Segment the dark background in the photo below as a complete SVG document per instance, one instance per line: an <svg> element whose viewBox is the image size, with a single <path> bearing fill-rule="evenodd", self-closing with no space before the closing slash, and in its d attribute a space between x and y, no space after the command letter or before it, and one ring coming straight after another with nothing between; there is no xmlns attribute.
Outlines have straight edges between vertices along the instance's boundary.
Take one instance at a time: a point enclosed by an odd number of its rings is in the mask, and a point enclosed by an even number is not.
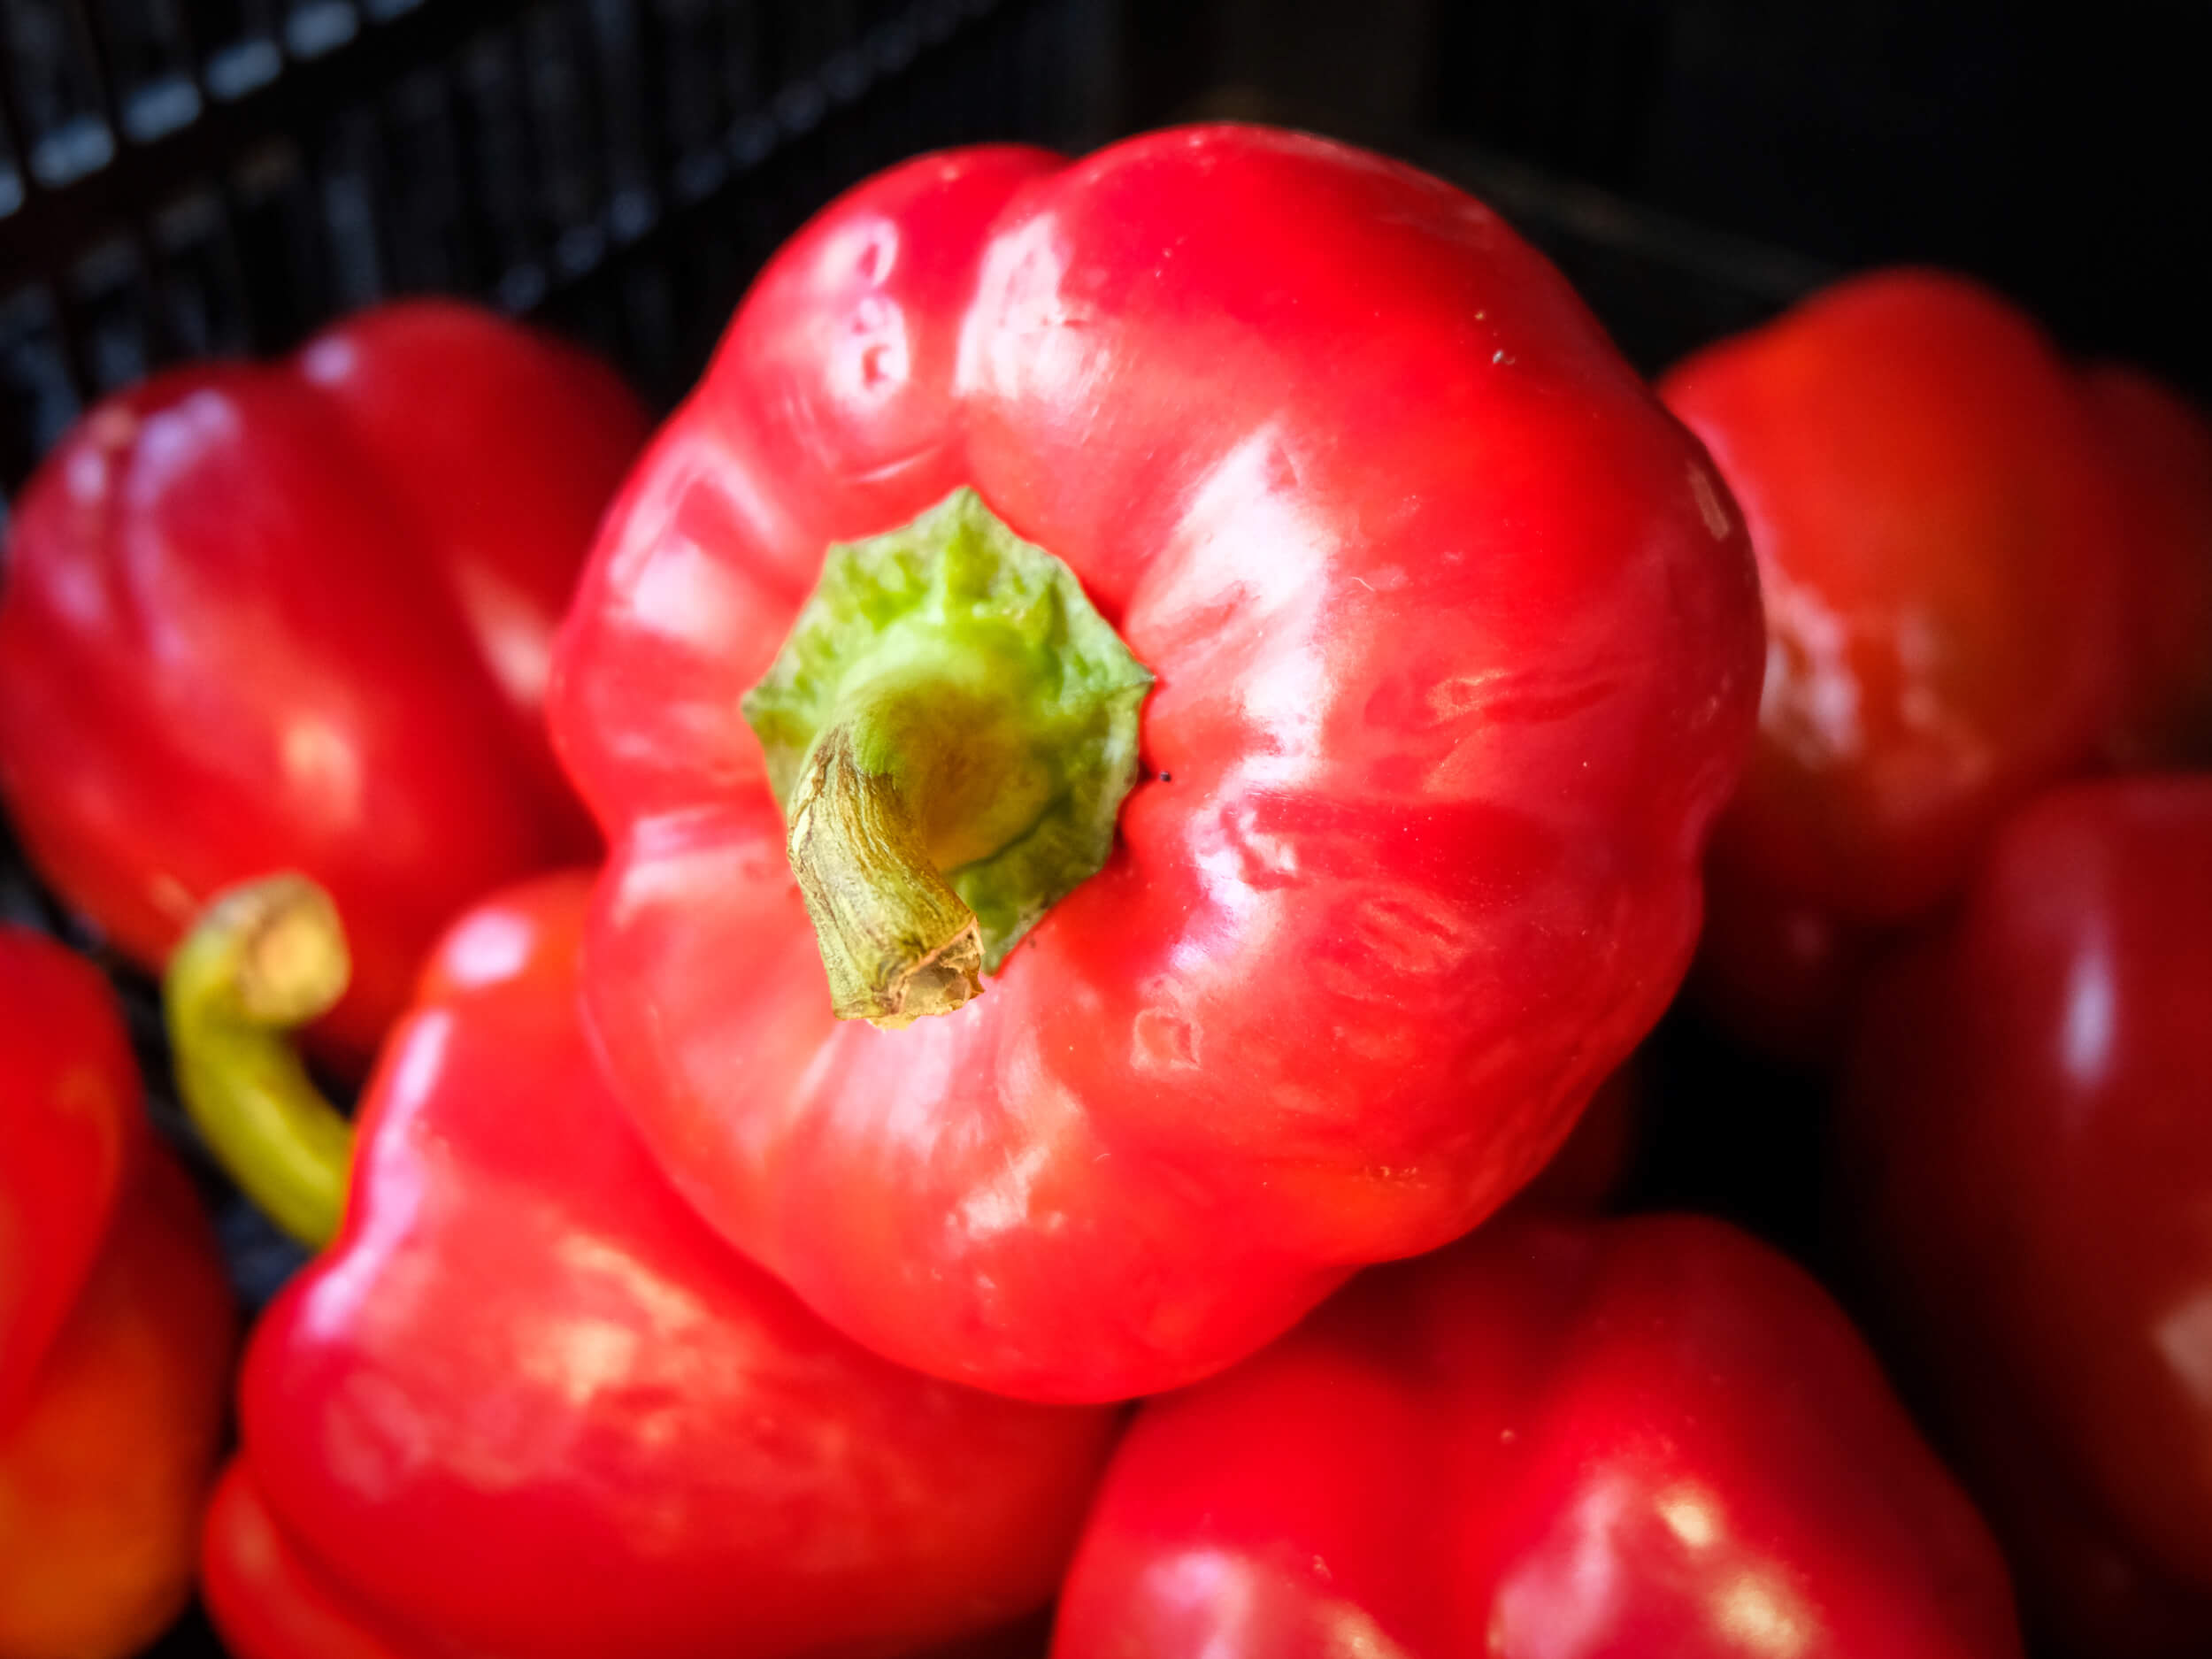
<svg viewBox="0 0 2212 1659"><path fill-rule="evenodd" d="M2146 0L2032 8L1991 0L1845 0L1834 4L1776 4L1762 0L1130 0L1131 124L1148 125L1237 87L1299 122L1380 140L1472 142L1683 219L1846 267L1906 260L1939 263L1980 274L2037 311L2075 349L2125 355L2162 368L2203 396L2212 387L2212 336L2203 319L2212 266L2212 104L2205 85L2212 12L2191 0Z"/></svg>
<svg viewBox="0 0 2212 1659"><path fill-rule="evenodd" d="M285 348L327 314L394 292L434 288L475 293L588 338L664 403L690 382L746 279L781 237L838 187L918 147L1013 137L1079 149L1168 120L1223 113L1296 123L1411 156L1486 192L1553 249L1626 244L1776 303L1836 270L1905 259L1976 272L2038 311L2074 349L2129 356L2212 396L2212 333L2203 324L2212 131L2199 0L2117 0L2068 10L1963 0L1772 5L1761 0L0 0L0 486L12 488L84 397L180 355ZM1646 367L1757 312L1690 287L1591 296Z"/></svg>

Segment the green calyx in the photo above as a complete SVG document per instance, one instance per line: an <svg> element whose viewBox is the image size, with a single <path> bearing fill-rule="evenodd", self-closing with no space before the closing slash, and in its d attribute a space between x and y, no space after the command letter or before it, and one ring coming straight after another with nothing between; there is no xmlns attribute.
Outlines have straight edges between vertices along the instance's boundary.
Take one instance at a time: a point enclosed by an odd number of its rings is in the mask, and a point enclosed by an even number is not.
<svg viewBox="0 0 2212 1659"><path fill-rule="evenodd" d="M898 530L830 549L819 582L769 673L743 701L743 713L764 747L771 783L788 826L787 849L820 943L836 1014L892 1027L962 1006L1051 905L1105 864L1122 801L1136 780L1139 710L1154 678L1093 608L1064 564L1018 537L965 488Z"/></svg>

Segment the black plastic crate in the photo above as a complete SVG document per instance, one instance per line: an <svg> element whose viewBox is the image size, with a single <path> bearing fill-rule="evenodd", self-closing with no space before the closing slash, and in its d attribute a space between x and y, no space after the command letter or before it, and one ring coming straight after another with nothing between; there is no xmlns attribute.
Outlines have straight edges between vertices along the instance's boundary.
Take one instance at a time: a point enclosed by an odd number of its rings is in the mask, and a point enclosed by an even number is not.
<svg viewBox="0 0 2212 1659"><path fill-rule="evenodd" d="M796 223L842 185L914 150L993 136L1082 147L1103 136L1112 63L1105 0L4 0L0 54L0 485L12 490L88 399L180 357L283 349L333 315L397 292L468 293L574 334L611 356L657 401L671 401L695 375L748 276Z"/></svg>

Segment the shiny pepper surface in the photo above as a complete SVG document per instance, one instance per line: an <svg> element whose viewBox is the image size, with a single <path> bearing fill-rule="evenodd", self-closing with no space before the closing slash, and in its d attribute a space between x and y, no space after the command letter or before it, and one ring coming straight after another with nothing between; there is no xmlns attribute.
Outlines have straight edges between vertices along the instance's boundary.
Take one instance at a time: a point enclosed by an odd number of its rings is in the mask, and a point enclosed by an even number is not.
<svg viewBox="0 0 2212 1659"><path fill-rule="evenodd" d="M1062 1597L1053 1659L2018 1659L2005 1568L1980 1521L1914 1431L1860 1338L1802 1271L1723 1224L1685 1217L1572 1224L1513 1216L1441 1254L1363 1277L1289 1337L1223 1376L1146 1405L1114 1460Z"/></svg>
<svg viewBox="0 0 2212 1659"><path fill-rule="evenodd" d="M416 968L444 923L484 890L530 871L592 856L593 834L555 768L542 733L541 704L551 641L600 513L644 434L643 412L611 373L577 351L451 301L392 304L346 319L277 365L203 364L170 371L105 400L77 423L13 504L0 611L0 794L40 872L145 967L157 970L197 909L219 887L279 869L303 869L335 895L354 949L353 988L326 1025L326 1047L359 1064L403 1003Z"/></svg>
<svg viewBox="0 0 2212 1659"><path fill-rule="evenodd" d="M1116 1423L1110 1412L1012 1402L917 1375L856 1348L706 1230L654 1171L604 1090L576 1018L576 953L590 883L565 873L501 893L467 914L441 944L368 1088L344 1230L256 1327L240 1389L242 1448L207 1534L205 1593L227 1639L250 1659L482 1654L513 1659L780 1659L906 1654L1019 1617L1049 1600Z"/></svg>
<svg viewBox="0 0 2212 1659"><path fill-rule="evenodd" d="M1923 1387L1968 1479L2015 1558L2024 1601L2069 1652L2091 1659L2179 1659L2212 1651L2212 777L2178 775L2078 783L2046 793L2004 825L1953 917L1881 971L1852 1042L1839 1110L1842 1202L1901 1373Z"/></svg>
<svg viewBox="0 0 2212 1659"><path fill-rule="evenodd" d="M1961 278L1905 270L1839 283L1769 327L1711 347L1670 373L1661 387L1670 406L1703 438L1747 516L1759 557L1770 633L1760 746L1716 841L1716 863L1741 865L1854 922L1888 923L1914 919L1954 890L1996 821L2034 787L2085 762L2104 734L2120 698L2125 527L2096 419L2075 373L2027 316Z"/></svg>
<svg viewBox="0 0 2212 1659"><path fill-rule="evenodd" d="M561 641L551 705L557 746L614 843L588 949L588 1007L624 1102L666 1171L712 1225L860 1340L925 1371L1033 1398L1101 1400L1164 1388L1220 1368L1283 1330L1362 1263L1432 1248L1490 1214L1536 1171L1674 991L1697 928L1699 846L1745 752L1759 673L1755 580L1740 521L1700 449L1659 409L1559 275L1483 205L1413 170L1316 138L1218 126L1142 136L1079 162L1002 147L922 158L861 185L809 225L760 277L692 400L664 429L613 510ZM1095 740L1131 782L1088 877L1055 898L984 891L982 969L946 975L958 1009L894 1030L836 1018L810 922L857 903L854 889L795 865L826 734L797 764L790 707L864 599L931 565L940 532L960 559L990 541L1042 549L1150 681L1137 737ZM960 775L974 747L947 739L934 771L888 740L879 764L952 886L1028 846L1024 820L969 837L948 795L997 810L1008 797ZM974 690L946 664L918 703L863 710L881 737ZM995 962L991 904L1028 926ZM1008 739L976 716L1048 778L1064 757Z"/></svg>
<svg viewBox="0 0 2212 1659"><path fill-rule="evenodd" d="M0 1659L119 1659L149 1643L180 1611L189 1591L200 1517L219 1456L236 1320L212 1234L184 1173L152 1138L142 1111L138 1075L110 988L92 967L46 937L0 927Z"/></svg>
<svg viewBox="0 0 2212 1659"><path fill-rule="evenodd" d="M2099 416L2078 373L2031 319L1993 291L1939 272L1892 269L1836 283L1770 325L1698 351L1659 383L1666 403L1704 442L1746 515L1757 556L1769 635L1758 741L1740 790L1715 832L1709 869L1715 924L1701 941L1699 994L1746 1038L1809 1058L1833 1051L1862 974L1886 932L1924 918L1954 892L1998 821L2032 790L2093 762L2123 709L2136 532Z"/></svg>

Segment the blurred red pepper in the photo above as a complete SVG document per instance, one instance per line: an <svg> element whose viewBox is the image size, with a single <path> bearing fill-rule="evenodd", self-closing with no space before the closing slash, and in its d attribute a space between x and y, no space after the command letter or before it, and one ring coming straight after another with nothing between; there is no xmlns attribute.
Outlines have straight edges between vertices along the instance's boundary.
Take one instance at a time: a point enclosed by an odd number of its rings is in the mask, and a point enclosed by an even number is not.
<svg viewBox="0 0 2212 1659"><path fill-rule="evenodd" d="M224 1472L209 1508L204 1548L204 1596L211 1605L234 1659L426 1659L430 1651L378 1629L373 1615L349 1602L326 1573L305 1561L270 1514L244 1464L234 1460Z"/></svg>
<svg viewBox="0 0 2212 1659"><path fill-rule="evenodd" d="M771 1659L779 1655L903 1653L1018 1617L1049 1599L1117 1422L1112 1413L999 1400L900 1370L834 1334L704 1228L654 1171L604 1090L576 1018L576 956L590 879L569 872L484 901L445 936L368 1087L349 1212L337 1243L285 1292L255 1331L241 1389L242 1449L206 1536L205 1595L226 1637L246 1659L496 1653L505 1659ZM270 979L323 980L329 913L294 880L226 897L207 926L238 933L259 953L228 959ZM241 1029L184 1025L179 1040L210 1071L242 1059L261 1088L272 1076ZM178 958L196 972L227 959L201 933Z"/></svg>
<svg viewBox="0 0 2212 1659"><path fill-rule="evenodd" d="M2212 1652L2212 777L2165 777L2078 783L2046 794L2006 824L1951 921L1885 969L1870 991L1839 1108L1841 1203L1876 1301L1894 1332L1896 1363L1927 1390L1937 1420L2015 1559L2024 1601L2084 1659L2179 1658Z"/></svg>
<svg viewBox="0 0 2212 1659"><path fill-rule="evenodd" d="M46 938L0 927L0 1655L9 1659L104 1659L137 1651L176 1616L188 1596L200 1516L218 1458L236 1322L212 1235L184 1174L152 1138L144 1118L136 1069L107 985L94 969Z"/></svg>
<svg viewBox="0 0 2212 1659"><path fill-rule="evenodd" d="M2180 395L2138 370L2118 364L2097 364L2085 370L2083 383L2121 484L2129 549L2127 687L2120 726L2107 746L2119 763L2138 765L2183 765L2212 763L2212 421Z"/></svg>
<svg viewBox="0 0 2212 1659"><path fill-rule="evenodd" d="M0 791L40 872L143 965L156 969L201 904L218 888L275 869L303 868L334 892L352 937L357 972L327 1037L361 1060L403 1002L413 972L442 926L480 892L526 871L592 856L594 838L552 764L540 716L551 639L600 513L645 433L642 411L610 373L575 351L457 303L420 301L387 306L339 324L277 365L197 365L163 374L107 400L78 422L14 504L0 618Z"/></svg>
<svg viewBox="0 0 2212 1659"><path fill-rule="evenodd" d="M1880 933L1927 914L1955 887L1996 822L2032 790L2093 760L2120 705L2130 547L2123 494L2081 380L2030 319L1993 292L1935 272L1891 270L1838 283L1771 325L1700 351L1662 380L1661 396L1704 441L1747 517L1760 568L1769 638L1759 743L1738 795L1715 832L1708 871L1717 922L1701 947L1699 994L1744 1035L1801 1055L1831 1049Z"/></svg>
<svg viewBox="0 0 2212 1659"><path fill-rule="evenodd" d="M1035 1398L1107 1399L1187 1382L1271 1339L1363 1262L1426 1249L1472 1226L1529 1179L1673 994L1696 932L1700 841L1742 757L1757 683L1757 598L1740 523L1701 452L1649 396L1560 276L1483 206L1411 169L1314 138L1226 126L1149 134L1072 164L1028 150L980 149L918 160L859 187L814 220L759 279L693 400L664 430L613 511L563 637L552 702L557 745L616 843L588 956L588 1005L626 1107L678 1186L715 1226L870 1346L926 1371Z"/></svg>
<svg viewBox="0 0 2212 1659"><path fill-rule="evenodd" d="M1315 1659L1356 1654L1401 1659L2009 1659L2020 1652L2004 1566L1978 1516L1921 1441L1849 1323L1803 1271L1724 1224L1687 1217L1575 1224L1516 1216L1440 1255L1367 1275L1290 1337L1223 1376L1145 1406L1111 1465L1063 1594L1053 1659Z"/></svg>

